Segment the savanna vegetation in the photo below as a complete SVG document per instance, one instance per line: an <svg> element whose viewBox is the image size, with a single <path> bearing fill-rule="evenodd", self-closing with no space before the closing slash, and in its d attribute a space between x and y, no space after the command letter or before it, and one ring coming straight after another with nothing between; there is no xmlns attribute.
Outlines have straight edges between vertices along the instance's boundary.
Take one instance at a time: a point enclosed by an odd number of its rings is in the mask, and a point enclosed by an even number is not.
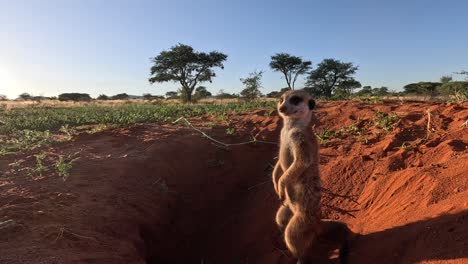
<svg viewBox="0 0 468 264"><path fill-rule="evenodd" d="M468 101L468 72L464 71L453 73L459 76L466 77L465 81L459 80L455 81L451 75L442 76L439 82L422 81L405 85L402 91L396 92L384 86L380 87L363 86L355 77L359 67L353 63L331 58L324 59L314 67L312 61L286 53L278 53L272 56L269 65L272 71L280 73L287 86L278 90L263 94L262 79L264 71L258 69L239 79L243 88L237 93L228 93L221 89L214 95L202 84L211 81L216 77L215 69L224 69L223 63L227 60L227 55L218 51L202 52L194 50L190 45L178 44L152 58L149 82L153 84L172 82L180 84L180 90L166 92L165 96L153 95L148 93L138 96L121 93L113 95L100 94L95 100L85 93L64 93L54 97L35 96L27 93L20 94L16 100L19 104L11 104L4 95L0 97L0 149L0 155L15 153L22 150L34 149L50 142L66 140L76 133L83 130L91 132L112 126L126 126L139 123L152 122L170 122L180 117L192 117L206 115L224 116L229 113L236 113L253 109L267 107L274 110L274 101L260 98L276 98L286 91L292 89L297 89L297 81L304 77L304 89L312 94L319 100L345 100L355 98L372 102L397 96L418 96L425 99L438 98L455 101ZM191 104L178 104L179 101ZM326 132L321 138L328 137Z"/></svg>

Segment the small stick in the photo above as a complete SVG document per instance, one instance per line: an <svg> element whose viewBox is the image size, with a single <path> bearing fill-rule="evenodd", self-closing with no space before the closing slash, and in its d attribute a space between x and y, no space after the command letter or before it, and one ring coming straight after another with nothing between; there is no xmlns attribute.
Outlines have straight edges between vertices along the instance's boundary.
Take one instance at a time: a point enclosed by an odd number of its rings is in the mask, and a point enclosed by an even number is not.
<svg viewBox="0 0 468 264"><path fill-rule="evenodd" d="M61 227L57 236L53 242L53 243L57 243L56 242L58 239L63 237L64 227Z"/></svg>
<svg viewBox="0 0 468 264"><path fill-rule="evenodd" d="M269 180L267 181L265 181L252 186L247 189L248 190L250 190L262 185L266 184L267 183L271 181Z"/></svg>
<svg viewBox="0 0 468 264"><path fill-rule="evenodd" d="M431 133L432 129L431 131L431 114L430 110L427 110L428 121L427 122L427 132L430 133Z"/></svg>
<svg viewBox="0 0 468 264"><path fill-rule="evenodd" d="M321 189L324 194L327 194L331 196L336 197L347 199L357 204L359 204L359 202L352 196L343 195L335 193L327 189L322 187Z"/></svg>
<svg viewBox="0 0 468 264"><path fill-rule="evenodd" d="M96 238L92 237L85 236L74 233L69 230L64 229L64 231L70 233L70 234L80 238L91 240L96 241L94 242L99 242Z"/></svg>
<svg viewBox="0 0 468 264"><path fill-rule="evenodd" d="M350 213L352 212L356 212L360 210L347 210L340 208L332 206L326 205L322 205L325 207L331 209L340 213L343 214L350 216L354 218L356 218L356 216Z"/></svg>
<svg viewBox="0 0 468 264"><path fill-rule="evenodd" d="M152 185L154 185L158 183L162 178L160 176L157 180L152 183Z"/></svg>
<svg viewBox="0 0 468 264"><path fill-rule="evenodd" d="M460 126L463 128L464 128L468 127L468 120L467 120Z"/></svg>
<svg viewBox="0 0 468 264"><path fill-rule="evenodd" d="M287 250L282 250L276 247L273 248L275 249L282 253L284 257L285 256L286 258L290 258L289 257L285 252Z"/></svg>
<svg viewBox="0 0 468 264"><path fill-rule="evenodd" d="M173 124L183 121L190 127L194 130L200 133L205 137L219 145L223 146L226 148L232 146L237 146L249 144L253 143L257 143L272 144L277 145L277 143L275 142L266 141L258 140L255 138L252 140L247 142L233 143L225 143L215 139L208 135L204 132L199 129L194 127L186 118L182 117L181 117L174 121Z"/></svg>

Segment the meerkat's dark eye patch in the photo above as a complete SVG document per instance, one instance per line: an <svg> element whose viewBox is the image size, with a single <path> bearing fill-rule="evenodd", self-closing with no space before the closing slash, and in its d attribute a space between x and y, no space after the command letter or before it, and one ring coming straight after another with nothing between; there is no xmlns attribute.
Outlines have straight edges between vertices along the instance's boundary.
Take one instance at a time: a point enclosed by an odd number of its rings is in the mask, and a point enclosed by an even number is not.
<svg viewBox="0 0 468 264"><path fill-rule="evenodd" d="M303 101L303 98L302 98L298 96L292 96L289 100L290 103L294 105L298 105L299 103Z"/></svg>
<svg viewBox="0 0 468 264"><path fill-rule="evenodd" d="M309 109L312 110L315 108L315 100L311 99L310 99L308 103Z"/></svg>

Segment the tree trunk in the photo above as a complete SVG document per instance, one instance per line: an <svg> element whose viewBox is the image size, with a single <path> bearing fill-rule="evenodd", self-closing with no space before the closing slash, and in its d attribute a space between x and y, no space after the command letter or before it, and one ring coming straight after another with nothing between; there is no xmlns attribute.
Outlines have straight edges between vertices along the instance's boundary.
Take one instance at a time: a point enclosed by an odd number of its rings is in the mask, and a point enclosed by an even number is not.
<svg viewBox="0 0 468 264"><path fill-rule="evenodd" d="M331 98L332 96L332 87L326 87L325 94L325 95L327 98Z"/></svg>
<svg viewBox="0 0 468 264"><path fill-rule="evenodd" d="M287 72L283 72L283 73L285 77L285 79L287 83L288 87L290 90L294 90L291 86L290 81L288 77Z"/></svg>
<svg viewBox="0 0 468 264"><path fill-rule="evenodd" d="M183 102L191 103L192 101L192 94L193 90L189 87L185 85L183 85L182 88L181 98L180 98L182 101Z"/></svg>

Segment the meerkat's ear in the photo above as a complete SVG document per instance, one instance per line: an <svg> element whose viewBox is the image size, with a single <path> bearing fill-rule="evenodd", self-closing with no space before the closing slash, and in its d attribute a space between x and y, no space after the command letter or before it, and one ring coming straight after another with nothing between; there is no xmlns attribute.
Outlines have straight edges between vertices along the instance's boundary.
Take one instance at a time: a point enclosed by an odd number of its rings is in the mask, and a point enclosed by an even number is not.
<svg viewBox="0 0 468 264"><path fill-rule="evenodd" d="M308 104L310 110L313 110L315 107L315 100L311 99L309 99Z"/></svg>

